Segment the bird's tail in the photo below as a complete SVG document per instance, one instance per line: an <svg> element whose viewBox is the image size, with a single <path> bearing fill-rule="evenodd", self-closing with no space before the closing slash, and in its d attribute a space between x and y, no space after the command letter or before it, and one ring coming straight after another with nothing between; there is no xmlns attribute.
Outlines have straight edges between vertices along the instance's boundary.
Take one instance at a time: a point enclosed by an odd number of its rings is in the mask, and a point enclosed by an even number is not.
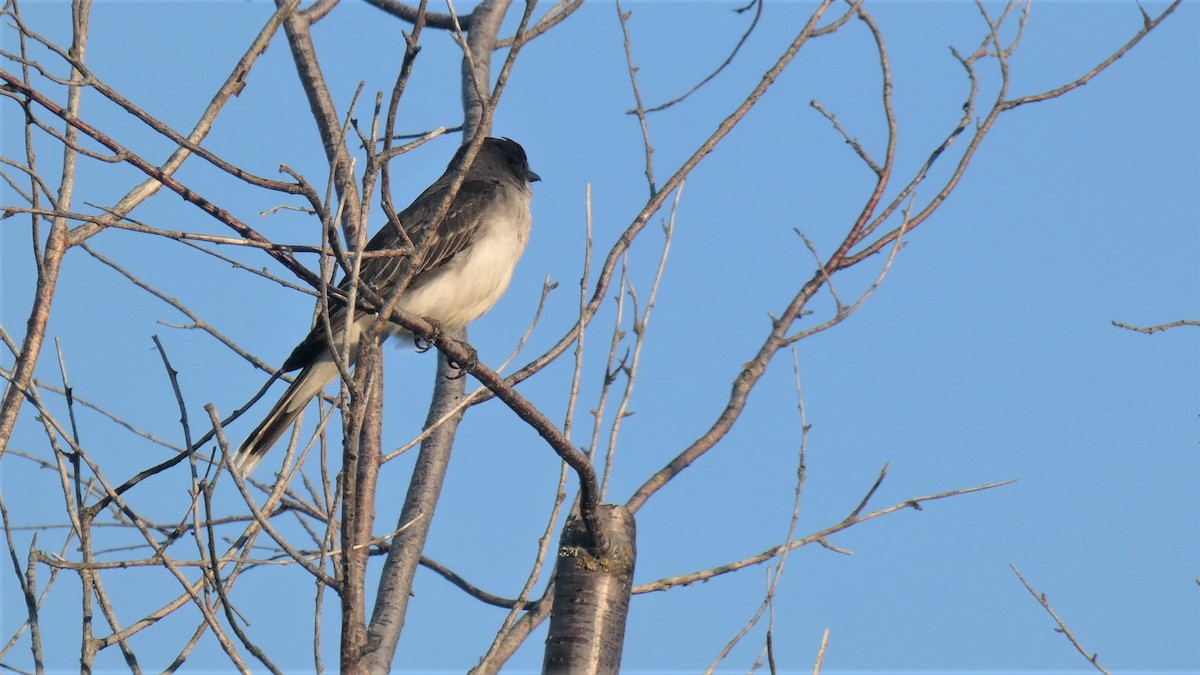
<svg viewBox="0 0 1200 675"><path fill-rule="evenodd" d="M309 401L324 389L338 374L336 366L331 359L319 358L316 362L302 370L277 402L236 451L231 463L244 475L248 475L301 414Z"/></svg>

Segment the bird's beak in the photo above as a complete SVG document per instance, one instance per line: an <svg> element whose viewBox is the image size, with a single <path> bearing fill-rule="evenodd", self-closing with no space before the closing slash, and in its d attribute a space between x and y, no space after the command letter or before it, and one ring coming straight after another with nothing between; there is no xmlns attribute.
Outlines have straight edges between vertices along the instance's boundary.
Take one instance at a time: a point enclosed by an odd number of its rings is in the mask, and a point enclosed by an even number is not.
<svg viewBox="0 0 1200 675"><path fill-rule="evenodd" d="M539 175L531 170L527 170L527 179L530 183L535 182L542 181Z"/></svg>

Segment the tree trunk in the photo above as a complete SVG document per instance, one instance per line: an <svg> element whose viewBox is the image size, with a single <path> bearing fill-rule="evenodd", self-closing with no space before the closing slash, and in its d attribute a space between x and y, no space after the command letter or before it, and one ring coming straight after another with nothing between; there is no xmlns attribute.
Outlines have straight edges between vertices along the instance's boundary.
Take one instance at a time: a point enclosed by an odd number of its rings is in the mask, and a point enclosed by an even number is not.
<svg viewBox="0 0 1200 675"><path fill-rule="evenodd" d="M422 442L398 525L401 532L393 538L383 570L367 636L362 663L368 672L387 672L390 668L402 629L418 561L423 550L448 465L458 422L462 416L461 412L441 425ZM454 371L446 362L444 355L438 354L437 380L435 385L434 402L429 411L426 426L431 426L456 407L464 395L464 378L450 378Z"/></svg>
<svg viewBox="0 0 1200 675"><path fill-rule="evenodd" d="M573 516L565 526L559 549L553 606L542 672L550 675L562 673L596 675L618 673L621 658L636 556L636 527L633 514L622 505L601 505L597 518L601 529L598 546L581 517Z"/></svg>

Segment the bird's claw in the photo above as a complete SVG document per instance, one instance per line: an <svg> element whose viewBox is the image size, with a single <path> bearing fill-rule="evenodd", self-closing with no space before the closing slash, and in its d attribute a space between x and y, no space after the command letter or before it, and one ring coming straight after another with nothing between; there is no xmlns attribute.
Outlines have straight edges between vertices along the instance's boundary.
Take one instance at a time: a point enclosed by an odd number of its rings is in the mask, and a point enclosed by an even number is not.
<svg viewBox="0 0 1200 675"><path fill-rule="evenodd" d="M451 379L459 379L465 376L467 372L479 364L477 351L470 345L464 342L457 343L467 352L467 358L465 363L453 358L447 356L447 364L452 368L458 371L457 374L448 376Z"/></svg>
<svg viewBox="0 0 1200 675"><path fill-rule="evenodd" d="M433 321L429 321L433 329L430 337L427 338L413 333L413 340L415 348L419 353L423 353L434 347L436 343L443 335L443 331L439 324Z"/></svg>

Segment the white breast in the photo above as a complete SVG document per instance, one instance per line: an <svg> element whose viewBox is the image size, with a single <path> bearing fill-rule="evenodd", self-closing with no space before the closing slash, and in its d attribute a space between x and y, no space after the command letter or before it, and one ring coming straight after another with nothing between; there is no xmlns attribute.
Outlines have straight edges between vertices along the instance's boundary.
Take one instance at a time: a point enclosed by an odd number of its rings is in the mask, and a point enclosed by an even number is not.
<svg viewBox="0 0 1200 675"><path fill-rule="evenodd" d="M434 320L448 330L463 327L490 309L507 289L517 262L522 254L529 236L531 221L526 194L513 194L507 203L499 203L483 221L480 236L470 249L459 254L436 275L425 280L418 286L408 288L400 304L406 311Z"/></svg>

